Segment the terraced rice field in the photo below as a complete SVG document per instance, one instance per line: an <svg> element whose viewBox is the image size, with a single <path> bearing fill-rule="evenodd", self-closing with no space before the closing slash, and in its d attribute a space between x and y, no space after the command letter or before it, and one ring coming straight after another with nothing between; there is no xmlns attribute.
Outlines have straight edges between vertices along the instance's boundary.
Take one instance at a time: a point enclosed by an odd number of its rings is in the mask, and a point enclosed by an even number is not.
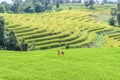
<svg viewBox="0 0 120 80"><path fill-rule="evenodd" d="M18 40L22 39L26 39L24 40L29 43L30 46L32 46L34 42L36 44L36 48L34 49L40 49L59 48L65 48L66 43L67 44L72 48L92 47L105 46L106 46L108 43L110 48L110 46L117 46L113 44L115 43L111 43L113 41L114 42L115 40L118 47L120 45L118 44L120 40L120 36L119 29L115 29L111 26L104 22L99 22L97 21L95 16L91 15L94 13L92 11L78 10L62 10L64 11L48 13L32 14L0 14L0 16L4 16L6 24L5 28L9 30L10 30L14 31L16 35ZM99 39L97 38L101 35L103 35L104 40ZM99 44L100 43L101 45L96 45ZM110 42L111 44L109 44ZM112 37L112 40L111 39ZM97 41L97 44L96 43Z"/></svg>
<svg viewBox="0 0 120 80"><path fill-rule="evenodd" d="M105 36L107 41L106 45L105 46L118 47L119 46L120 48L120 30L117 29L116 31L116 29L109 34L110 35ZM114 45L113 46L113 44L114 44Z"/></svg>

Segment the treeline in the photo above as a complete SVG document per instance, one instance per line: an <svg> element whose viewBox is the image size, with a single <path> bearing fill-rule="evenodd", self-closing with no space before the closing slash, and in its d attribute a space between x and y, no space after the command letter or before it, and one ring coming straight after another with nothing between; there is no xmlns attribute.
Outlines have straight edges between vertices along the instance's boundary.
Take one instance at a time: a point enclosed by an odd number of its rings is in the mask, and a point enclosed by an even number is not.
<svg viewBox="0 0 120 80"><path fill-rule="evenodd" d="M22 12L30 13L34 13L34 12L38 13L43 12L47 10L52 10L54 4L55 6L56 4L56 8L59 8L59 4L61 4L73 2L73 3L77 2L81 2L81 0L72 0L74 1L68 0L12 0L12 3L9 3L5 1L1 2L0 7L0 13L8 12L9 13L24 13Z"/></svg>
<svg viewBox="0 0 120 80"><path fill-rule="evenodd" d="M120 0L117 4L117 8L112 8L111 11L111 16L112 16L109 21L109 24L113 26L119 26L120 28Z"/></svg>
<svg viewBox="0 0 120 80"><path fill-rule="evenodd" d="M12 3L9 3L5 1L0 4L0 12L2 13L6 12L13 13L23 13L24 12L29 13L38 12L36 13L43 12L46 10L51 10L52 8L52 3L51 5L50 0L23 0L25 1L21 0L12 0Z"/></svg>
<svg viewBox="0 0 120 80"><path fill-rule="evenodd" d="M83 1L81 0L12 0L12 3L7 3L9 2L4 1L0 3L0 13L8 12L9 13L25 13L23 12L30 13L34 13L34 12L38 13L46 11L50 11L54 8L52 7L56 5L56 7L55 11L57 8L57 11L60 5L59 4L74 3L82 3ZM93 8L94 3L100 3L100 1L96 0L97 1L93 0L84 0L84 1L85 6L88 7ZM103 3L110 3L110 1L108 0L103 0L102 4Z"/></svg>

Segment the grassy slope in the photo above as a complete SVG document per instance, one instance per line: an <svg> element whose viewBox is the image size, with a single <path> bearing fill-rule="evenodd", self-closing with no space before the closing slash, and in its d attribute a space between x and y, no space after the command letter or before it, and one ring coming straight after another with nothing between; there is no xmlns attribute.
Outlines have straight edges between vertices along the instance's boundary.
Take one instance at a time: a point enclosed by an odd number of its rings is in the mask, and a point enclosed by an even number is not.
<svg viewBox="0 0 120 80"><path fill-rule="evenodd" d="M60 7L62 9L69 9L69 7L72 7L72 9L86 9L86 7L82 4L76 3L72 3L74 4L61 4ZM103 11L101 10L106 11L110 11L112 9L110 8L115 8L117 6L114 4L106 4L104 5L94 5L94 7L95 9L93 10L100 10ZM55 9L55 6L54 7Z"/></svg>
<svg viewBox="0 0 120 80"><path fill-rule="evenodd" d="M52 50L41 51L23 52L5 51L0 51L0 80L119 80L120 76L120 49L118 48L112 48L106 49L98 48L96 49L78 49L64 50L65 54L64 56L60 55L59 57L57 54L56 49Z"/></svg>
<svg viewBox="0 0 120 80"><path fill-rule="evenodd" d="M116 8L116 4L107 4L103 5L94 5L94 9L89 11L93 11L93 13L96 12L98 12L98 14L94 14L97 16L97 20L99 21L108 22L108 20L111 16L110 15L111 8ZM64 10L68 10L70 6L71 7L73 8L71 9L77 9L84 10L88 10L88 11L90 10L86 8L83 4L77 3L72 3L70 4L60 4L60 8ZM54 7L55 9L55 6Z"/></svg>

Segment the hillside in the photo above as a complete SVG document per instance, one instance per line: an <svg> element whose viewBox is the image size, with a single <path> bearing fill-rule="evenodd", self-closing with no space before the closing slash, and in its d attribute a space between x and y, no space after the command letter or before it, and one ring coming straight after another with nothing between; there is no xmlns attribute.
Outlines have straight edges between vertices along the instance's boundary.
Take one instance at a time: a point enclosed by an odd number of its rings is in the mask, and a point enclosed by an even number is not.
<svg viewBox="0 0 120 80"><path fill-rule="evenodd" d="M106 49L100 48L97 48L93 49L77 49L63 50L65 53L64 57L63 55L58 56L57 53L58 52L54 49L50 50L38 51L24 52L6 51L0 51L0 80L119 80L120 76L120 63L119 65L120 59L120 49L118 48L104 48Z"/></svg>
<svg viewBox="0 0 120 80"><path fill-rule="evenodd" d="M47 13L33 14L0 14L1 17L2 15L5 19L6 24L5 27L7 30L11 30L15 32L16 35L18 40L22 39L26 39L24 40L29 43L30 47L31 46L34 44L36 44L36 48L34 49L42 49L59 48L65 48L65 46L66 44L70 46L70 48L75 48L94 47L112 47L116 46L115 47L120 45L119 41L120 41L119 36L120 38L120 32L119 34L120 29L116 28L114 28L105 22L98 21L97 18L96 14L100 14L99 13L98 11L82 10L65 10L58 12ZM115 40L116 44L110 42L113 42L114 42ZM110 45L106 46L104 45L108 44ZM108 43L112 43L110 44Z"/></svg>
<svg viewBox="0 0 120 80"><path fill-rule="evenodd" d="M31 0L33 1L25 0L13 0L13 4L8 4L4 2L0 4L0 17L0 32L0 80L119 80L120 78L120 28L116 26L120 23L116 21L115 26L110 26L108 22L111 16L110 13L111 8L118 7L114 4L106 4L102 5L97 3L92 8L92 4L94 1L86 1L84 2L90 6L86 8L83 4L77 3L73 3L59 4L60 1L56 0L58 1L53 0L55 5L52 6L50 0ZM117 14L117 17L114 14L114 18L112 21L114 24L115 19L120 16ZM119 12L112 10L113 13L118 13ZM4 19L5 21L5 27L4 24ZM66 1L62 0L61 1ZM71 0L66 0L69 1Z"/></svg>

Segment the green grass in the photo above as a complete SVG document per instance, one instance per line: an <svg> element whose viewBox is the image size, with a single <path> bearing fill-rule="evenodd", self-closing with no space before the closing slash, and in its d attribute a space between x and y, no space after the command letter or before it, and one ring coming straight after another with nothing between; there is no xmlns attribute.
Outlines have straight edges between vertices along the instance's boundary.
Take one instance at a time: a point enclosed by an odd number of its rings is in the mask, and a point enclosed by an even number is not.
<svg viewBox="0 0 120 80"><path fill-rule="evenodd" d="M69 9L69 7L72 7L72 9L85 9L85 6L83 4L77 3L73 3L69 4L61 4L60 7L62 9Z"/></svg>
<svg viewBox="0 0 120 80"><path fill-rule="evenodd" d="M65 54L63 57L62 55L58 56L57 53L57 49L38 51L24 52L6 51L0 51L0 80L119 80L120 76L120 48L104 48L106 49L100 48L95 48L89 49L83 48L85 49L78 49L62 50L66 53Z"/></svg>
<svg viewBox="0 0 120 80"><path fill-rule="evenodd" d="M72 7L72 9L85 9L87 8L83 5L85 4L75 3L72 3L68 4L60 4L60 8L64 10L67 9L69 9L69 7ZM112 4L98 5L97 4L95 5L94 6L95 9L92 9L96 11L96 10L101 11L110 11L112 9L110 8L115 8L116 6L116 4ZM54 7L55 9L55 6Z"/></svg>

